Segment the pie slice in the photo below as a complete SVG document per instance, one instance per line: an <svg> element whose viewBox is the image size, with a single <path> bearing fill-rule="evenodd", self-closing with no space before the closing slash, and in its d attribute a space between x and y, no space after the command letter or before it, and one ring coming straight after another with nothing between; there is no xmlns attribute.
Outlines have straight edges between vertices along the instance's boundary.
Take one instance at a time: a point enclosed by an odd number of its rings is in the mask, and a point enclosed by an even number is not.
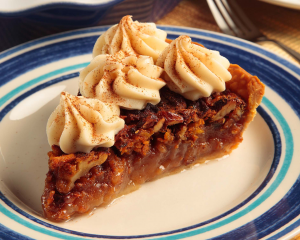
<svg viewBox="0 0 300 240"><path fill-rule="evenodd" d="M80 96L75 97L66 93L62 94L60 105L50 117L47 128L49 143L53 146L49 154L49 171L46 178L42 202L45 217L54 221L65 221L77 214L87 213L96 207L108 205L113 199L137 189L143 183L176 173L200 163L230 154L242 140L242 134L253 119L264 94L264 86L257 77L253 76L237 65L231 64L217 52L192 43L189 37L182 36L171 42L163 49L154 49L150 42L151 39L159 42L163 38L161 32L157 41L152 25L145 28L135 22L137 28L144 31L137 40L143 48L132 48L128 40L132 40L130 30L133 24L127 16L127 20L108 31L107 37L100 37L95 47L94 59L88 67L80 73ZM126 44L120 44L125 49L117 49L106 44L116 43L116 39L122 38L119 28L126 34ZM142 56L136 51L142 51L144 55L149 51L156 59L155 66L152 57ZM110 51L117 51L111 55L105 55ZM150 40L145 34L152 35ZM150 52L146 44L152 47ZM135 37L140 35L135 32Z"/></svg>
<svg viewBox="0 0 300 240"><path fill-rule="evenodd" d="M231 65L229 70L233 77L230 81L226 83L227 90L196 101L190 101L166 88L161 89L162 101L157 105L148 104L144 110L121 110L121 116L125 121L125 126L116 136L116 142L112 148L97 148L88 153L64 154L59 146L53 145L52 150L49 154L49 171L47 175L42 201L45 217L55 221L68 220L73 214L89 212L96 207L106 205L117 197L137 189L141 184L182 170L190 167L197 163L202 163L208 159L218 158L228 154L242 141L242 134L255 115L257 107L260 103L264 92L264 87L257 77L251 75L237 65ZM91 169L87 172L84 171L86 165Z"/></svg>

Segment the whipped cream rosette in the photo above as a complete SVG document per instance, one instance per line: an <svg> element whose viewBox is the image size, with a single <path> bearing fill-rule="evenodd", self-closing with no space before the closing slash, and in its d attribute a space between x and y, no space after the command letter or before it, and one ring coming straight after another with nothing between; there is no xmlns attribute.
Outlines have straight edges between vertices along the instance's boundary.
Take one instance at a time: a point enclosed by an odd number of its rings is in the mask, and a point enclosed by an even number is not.
<svg viewBox="0 0 300 240"><path fill-rule="evenodd" d="M162 52L157 61L156 65L164 68L166 74L165 74L164 79L171 90L182 95L187 99L194 101L202 97L208 97L214 92L221 92L225 90L225 82L230 80L232 76L228 70L230 63L226 58L220 55L218 51L214 51L192 43L190 37L186 36L180 36L175 40Z"/></svg>
<svg viewBox="0 0 300 240"><path fill-rule="evenodd" d="M83 96L91 98L96 98L102 101L115 104L127 109L144 109L148 102L156 106L160 101L160 97L159 90L166 84L160 77L163 72L163 68L154 65L152 57L140 55L129 55L121 51L120 51L113 55L100 55L94 58L91 62L80 74L80 83L79 81L80 92Z"/></svg>
<svg viewBox="0 0 300 240"><path fill-rule="evenodd" d="M136 21L132 21L131 16L126 16L121 19L119 24L113 26L100 36L95 44L93 52L93 57L102 54L114 54L121 50L128 54L134 54L150 56L156 61L159 55L168 45L165 41L167 33L163 30L157 29L155 23L140 23Z"/></svg>
<svg viewBox="0 0 300 240"><path fill-rule="evenodd" d="M48 119L47 126L47 131L48 141L51 146L54 145L60 146L62 151L69 154L79 152L89 153L93 148L100 147L110 147L114 145L114 140L115 136L124 126L124 120L119 117L120 111L119 107L113 104L104 103L97 99L88 99L84 97L78 97L71 95L64 91L61 95L60 103Z"/></svg>

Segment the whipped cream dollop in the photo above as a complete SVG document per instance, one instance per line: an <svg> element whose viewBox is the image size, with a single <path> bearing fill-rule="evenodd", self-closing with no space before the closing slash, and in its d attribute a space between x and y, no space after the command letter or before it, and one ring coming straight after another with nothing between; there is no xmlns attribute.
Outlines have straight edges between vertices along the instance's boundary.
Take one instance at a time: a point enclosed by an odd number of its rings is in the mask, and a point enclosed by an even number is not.
<svg viewBox="0 0 300 240"><path fill-rule="evenodd" d="M114 145L114 140L115 136L124 126L124 120L119 117L120 111L118 106L111 104L104 103L97 99L89 99L82 97L73 96L66 92L61 93L60 103L48 119L46 132L47 130L48 141L51 147L53 144L59 146L63 152L69 154L79 152L89 153L93 148L100 147L110 147Z"/></svg>
<svg viewBox="0 0 300 240"><path fill-rule="evenodd" d="M190 37L186 36L180 36L175 40L162 52L155 64L165 69L165 74L164 79L171 90L182 95L187 99L194 101L202 97L206 97L210 96L212 92L221 92L225 90L225 82L230 80L232 76L228 70L230 63L226 58L220 55L218 51L214 51L192 43Z"/></svg>
<svg viewBox="0 0 300 240"><path fill-rule="evenodd" d="M96 98L104 102L112 103L127 109L144 109L148 102L156 106L160 101L160 97L159 90L166 84L160 77L163 72L162 68L155 65L152 58L148 56L138 55L129 55L122 51L120 51L113 55L99 55L93 59L87 67L81 71L79 84L80 92L83 96L91 98Z"/></svg>
<svg viewBox="0 0 300 240"><path fill-rule="evenodd" d="M121 19L119 24L115 25L110 28L104 33L99 37L94 46L93 53L93 57L102 54L114 54L121 50L128 54L136 54L150 56L156 61L159 55L168 45L165 41L167 33L163 30L157 29L155 23L140 23L136 21L132 21L131 16L126 16Z"/></svg>

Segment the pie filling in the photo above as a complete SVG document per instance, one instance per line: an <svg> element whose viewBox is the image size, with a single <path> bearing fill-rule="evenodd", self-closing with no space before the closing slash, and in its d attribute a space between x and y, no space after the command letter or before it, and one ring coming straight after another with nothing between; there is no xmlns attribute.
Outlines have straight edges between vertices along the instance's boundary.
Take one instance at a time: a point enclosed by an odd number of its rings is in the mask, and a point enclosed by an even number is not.
<svg viewBox="0 0 300 240"><path fill-rule="evenodd" d="M254 117L256 108L261 100L263 93L263 86L257 78L252 76L237 65L231 65L229 70L234 78L227 83L227 90L220 93L214 93L210 96L193 101L187 99L165 87L160 90L161 102L155 106L149 103L144 110L129 110L121 109L121 116L125 121L125 126L115 137L114 147L93 149L90 153L84 153L64 154L58 146L52 145L52 151L48 153L49 157L49 171L47 175L45 190L41 200L46 218L56 221L68 220L75 214L88 212L99 206L105 206L118 196L125 194L138 188L140 184L180 171L197 163L201 163L207 160L221 157L230 153L242 140L242 134L248 124Z"/></svg>

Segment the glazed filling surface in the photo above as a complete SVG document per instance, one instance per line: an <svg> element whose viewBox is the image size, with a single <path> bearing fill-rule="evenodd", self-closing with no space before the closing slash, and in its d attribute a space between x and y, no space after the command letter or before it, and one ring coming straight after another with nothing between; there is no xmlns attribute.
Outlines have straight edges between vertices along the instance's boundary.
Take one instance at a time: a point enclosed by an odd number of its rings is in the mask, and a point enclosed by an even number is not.
<svg viewBox="0 0 300 240"><path fill-rule="evenodd" d="M49 154L49 171L47 175L45 189L42 199L43 208L46 217L54 221L68 220L73 214L89 212L96 206L109 204L114 198L133 190L143 183L181 170L196 163L201 163L208 159L218 158L230 153L242 140L242 134L247 113L247 106L243 99L229 90L219 93L214 93L209 97L200 99L196 101L190 101L164 87L160 90L161 102L155 106L150 104L143 110L121 110L121 116L125 121L125 126L116 136L116 141L114 146L110 148L99 148L87 153L64 154L58 146L52 146L52 150ZM89 160L98 159L100 155L108 159L100 165L93 166L85 175L76 180L71 189L66 176L72 177L78 169L78 162Z"/></svg>

